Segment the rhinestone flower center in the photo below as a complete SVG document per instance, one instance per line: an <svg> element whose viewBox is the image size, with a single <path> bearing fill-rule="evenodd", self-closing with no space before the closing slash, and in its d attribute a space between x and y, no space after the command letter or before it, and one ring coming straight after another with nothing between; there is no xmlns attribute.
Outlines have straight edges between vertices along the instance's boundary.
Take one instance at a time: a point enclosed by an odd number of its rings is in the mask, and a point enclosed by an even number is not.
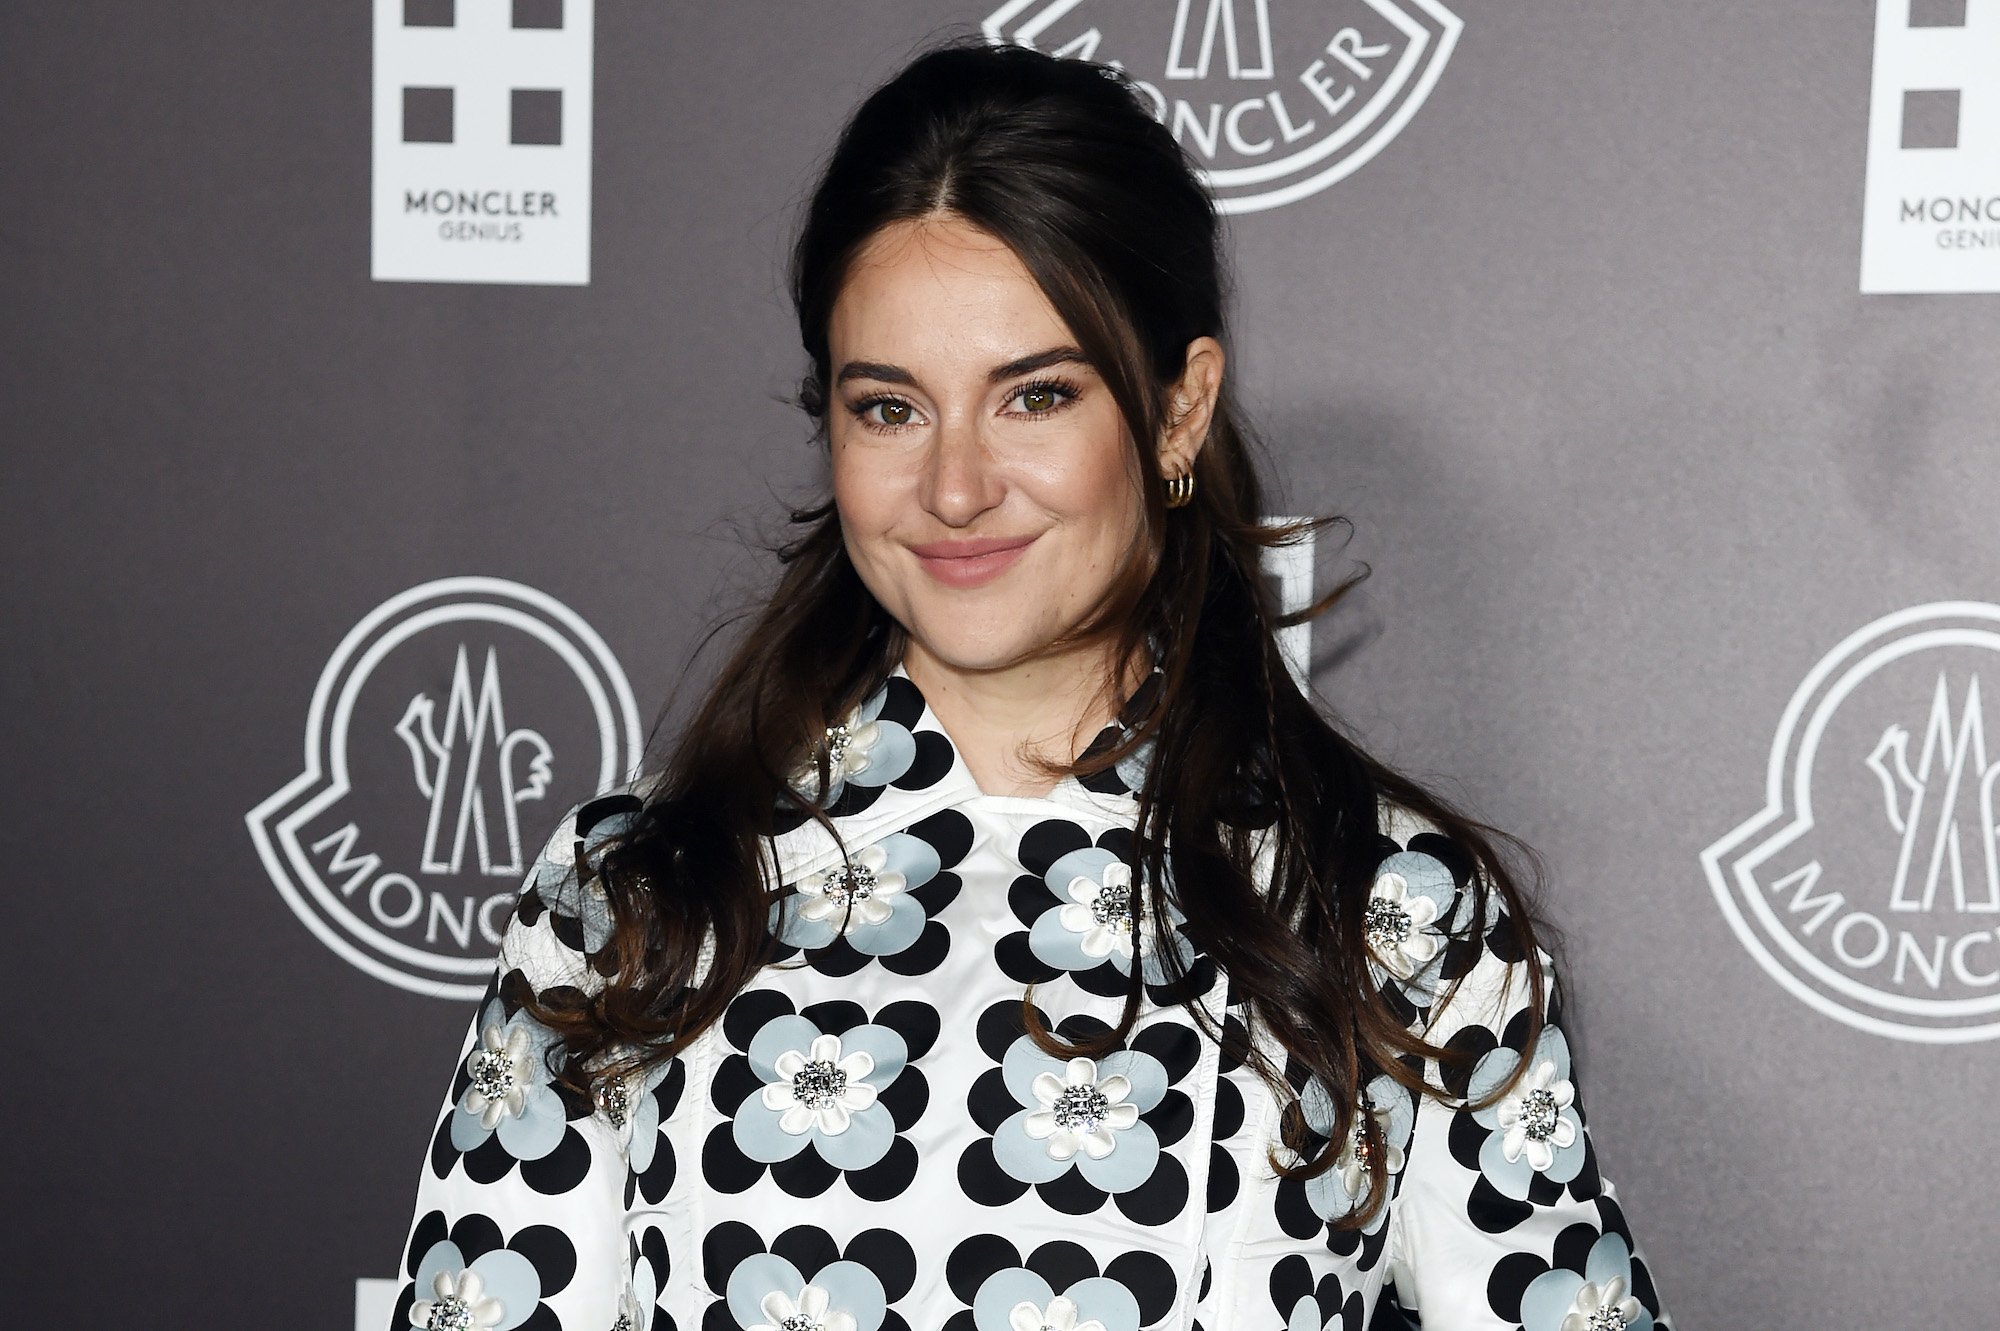
<svg viewBox="0 0 2000 1331"><path fill-rule="evenodd" d="M471 1331L474 1325L472 1310L464 1300L452 1295L448 1295L437 1299L433 1302L426 1324L426 1331Z"/></svg>
<svg viewBox="0 0 2000 1331"><path fill-rule="evenodd" d="M1103 885L1089 906L1095 924L1121 934L1131 932L1134 924L1131 889L1129 885L1112 883Z"/></svg>
<svg viewBox="0 0 2000 1331"><path fill-rule="evenodd" d="M1095 1132L1110 1109L1108 1098L1094 1086L1070 1086L1065 1089L1051 1107L1052 1116L1059 1128L1088 1132Z"/></svg>
<svg viewBox="0 0 2000 1331"><path fill-rule="evenodd" d="M826 731L826 742L829 769L838 770L852 742L852 733L846 725L835 725Z"/></svg>
<svg viewBox="0 0 2000 1331"><path fill-rule="evenodd" d="M631 1093L622 1081L603 1086L598 1090L597 1099L599 1106L613 1126L623 1128L627 1119Z"/></svg>
<svg viewBox="0 0 2000 1331"><path fill-rule="evenodd" d="M1553 1094L1548 1089L1533 1089L1522 1098L1522 1126L1527 1137L1536 1141L1547 1141L1554 1135L1560 1111Z"/></svg>
<svg viewBox="0 0 2000 1331"><path fill-rule="evenodd" d="M793 1078L793 1093L800 1104L812 1109L818 1109L838 1099L847 1090L848 1074L831 1061L816 1059L805 1063Z"/></svg>
<svg viewBox="0 0 2000 1331"><path fill-rule="evenodd" d="M780 1331L822 1331L822 1322L802 1312L797 1312L785 1318L780 1324Z"/></svg>
<svg viewBox="0 0 2000 1331"><path fill-rule="evenodd" d="M1411 917L1405 909L1391 901L1376 899L1368 903L1365 915L1365 925L1368 941L1377 948L1400 943L1408 936L1411 926Z"/></svg>
<svg viewBox="0 0 2000 1331"><path fill-rule="evenodd" d="M1615 1306L1605 1306L1588 1315L1587 1324L1589 1331L1622 1331L1628 1324L1621 1311Z"/></svg>
<svg viewBox="0 0 2000 1331"><path fill-rule="evenodd" d="M474 1059L470 1069L473 1085L481 1095L490 1100L503 1100L513 1087L513 1058L507 1051L487 1049L480 1052Z"/></svg>
<svg viewBox="0 0 2000 1331"><path fill-rule="evenodd" d="M839 907L870 899L877 884L877 877L874 870L863 864L857 863L832 870L824 889L825 898Z"/></svg>

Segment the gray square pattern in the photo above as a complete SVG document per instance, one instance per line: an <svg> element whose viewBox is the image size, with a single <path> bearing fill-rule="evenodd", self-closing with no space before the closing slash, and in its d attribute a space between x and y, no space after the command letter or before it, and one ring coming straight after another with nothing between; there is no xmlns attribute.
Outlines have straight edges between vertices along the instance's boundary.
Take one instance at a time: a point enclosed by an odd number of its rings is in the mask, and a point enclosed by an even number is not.
<svg viewBox="0 0 2000 1331"><path fill-rule="evenodd" d="M558 89L513 89L511 95L510 142L515 145L560 145L562 141L562 92Z"/></svg>
<svg viewBox="0 0 2000 1331"><path fill-rule="evenodd" d="M455 25L455 0L403 0L403 26L408 27L451 27Z"/></svg>
<svg viewBox="0 0 2000 1331"><path fill-rule="evenodd" d="M1912 28L1959 28L1966 26L1967 0L1911 0L1909 23Z"/></svg>
<svg viewBox="0 0 2000 1331"><path fill-rule="evenodd" d="M564 25L563 0L512 0L511 27L518 29L561 29Z"/></svg>
<svg viewBox="0 0 2000 1331"><path fill-rule="evenodd" d="M454 89L447 87L404 87L403 92L403 141L407 143L450 143L454 141Z"/></svg>
<svg viewBox="0 0 2000 1331"><path fill-rule="evenodd" d="M1949 90L1913 90L1904 92L1901 143L1903 149L1955 149L1959 144L1960 90Z"/></svg>

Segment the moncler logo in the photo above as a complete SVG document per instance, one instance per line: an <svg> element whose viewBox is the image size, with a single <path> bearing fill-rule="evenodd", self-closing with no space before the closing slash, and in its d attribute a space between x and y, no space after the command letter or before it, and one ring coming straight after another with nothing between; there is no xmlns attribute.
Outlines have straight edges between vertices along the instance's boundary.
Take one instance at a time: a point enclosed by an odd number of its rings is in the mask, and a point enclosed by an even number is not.
<svg viewBox="0 0 2000 1331"><path fill-rule="evenodd" d="M640 753L639 724L630 685L606 644L578 615L543 592L497 578L461 577L426 583L392 598L363 619L336 648L314 691L306 725L304 771L246 816L265 868L295 913L322 942L361 970L402 988L443 997L478 997L523 875L564 807L633 775Z"/></svg>
<svg viewBox="0 0 2000 1331"><path fill-rule="evenodd" d="M429 801L429 813L422 864L425 873L459 873L469 844L476 850L481 873L518 878L524 867L519 805L543 798L551 779L552 749L544 737L532 729L509 730L505 719L495 651L489 649L476 693L470 681L466 651L462 644L457 654L443 732L439 733L433 698L420 692L413 697L395 731L411 752L416 790Z"/></svg>
<svg viewBox="0 0 2000 1331"><path fill-rule="evenodd" d="M1462 22L1438 0L1178 0L1170 7L1153 0L1008 0L983 20L986 36L1062 55L1101 61L1126 70L1153 104L1154 113L1198 162L1222 212L1238 213L1278 207L1314 193L1358 170L1395 137L1422 105L1448 61Z"/></svg>
<svg viewBox="0 0 2000 1331"><path fill-rule="evenodd" d="M1960 601L1921 606L1885 617L1850 636L1810 671L1781 719L1770 757L1765 808L1704 852L1703 861L1724 913L1752 954L1774 978L1809 1005L1856 1028L1901 1039L1934 1043L2000 1036L2000 755L1988 750L1986 707L2000 681L2000 605Z"/></svg>

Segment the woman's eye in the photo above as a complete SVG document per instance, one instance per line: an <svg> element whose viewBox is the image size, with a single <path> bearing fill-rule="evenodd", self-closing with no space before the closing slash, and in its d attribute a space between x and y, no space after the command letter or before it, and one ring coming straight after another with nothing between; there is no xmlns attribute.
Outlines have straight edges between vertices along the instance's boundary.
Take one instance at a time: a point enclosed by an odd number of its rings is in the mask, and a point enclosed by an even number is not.
<svg viewBox="0 0 2000 1331"><path fill-rule="evenodd" d="M1024 414L1047 414L1063 407L1076 396L1075 391L1061 384L1053 382L1032 382L1015 391L1014 400Z"/></svg>
<svg viewBox="0 0 2000 1331"><path fill-rule="evenodd" d="M854 409L855 413L865 424L877 429L895 429L915 423L915 411L912 404L898 399L886 397L876 397L859 402Z"/></svg>

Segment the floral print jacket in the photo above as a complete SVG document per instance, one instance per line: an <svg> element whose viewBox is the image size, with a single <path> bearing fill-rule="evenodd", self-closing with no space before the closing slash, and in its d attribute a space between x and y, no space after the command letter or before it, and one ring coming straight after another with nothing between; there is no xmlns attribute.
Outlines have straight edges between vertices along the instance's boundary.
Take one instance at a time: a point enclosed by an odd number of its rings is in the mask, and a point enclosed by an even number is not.
<svg viewBox="0 0 2000 1331"><path fill-rule="evenodd" d="M1357 1093L1387 1158L1389 1200L1362 1229L1330 1224L1368 1198L1367 1145L1351 1138L1323 1174L1282 1178L1269 1165L1284 1104L1189 1017L1187 1001L1249 1026L1214 964L1176 930L1185 978L1175 990L1148 948L1135 948L1130 838L1139 770L1066 780L1040 799L984 795L909 679L899 671L830 740L836 813L848 859L810 822L773 839L771 863L788 889L770 917L779 955L682 1056L592 1102L552 1083L547 1056L554 1038L521 1008L529 990L601 984L592 962L610 934L603 902L575 878L575 851L635 815L637 796L613 793L572 810L525 882L490 991L474 1016L421 1175L394 1326L471 1331L1142 1331L1312 1331L1390 1327L1628 1331L1670 1326L1586 1130L1570 1049L1557 1020L1528 1040L1524 967L1497 930L1471 920L1470 857L1404 809L1382 809L1383 856L1366 909L1375 976L1437 1040L1469 1055L1452 1075L1428 1068L1443 1097L1417 1096L1383 1075ZM1051 1027L1073 1039L1115 1026L1134 964L1142 969L1147 1001L1125 1046L1099 1059L1051 1057L1023 1031L1024 992ZM1298 1105L1309 1128L1331 1136L1332 1099L1318 1082L1304 1079ZM1475 1104L1525 1066L1507 1097Z"/></svg>

